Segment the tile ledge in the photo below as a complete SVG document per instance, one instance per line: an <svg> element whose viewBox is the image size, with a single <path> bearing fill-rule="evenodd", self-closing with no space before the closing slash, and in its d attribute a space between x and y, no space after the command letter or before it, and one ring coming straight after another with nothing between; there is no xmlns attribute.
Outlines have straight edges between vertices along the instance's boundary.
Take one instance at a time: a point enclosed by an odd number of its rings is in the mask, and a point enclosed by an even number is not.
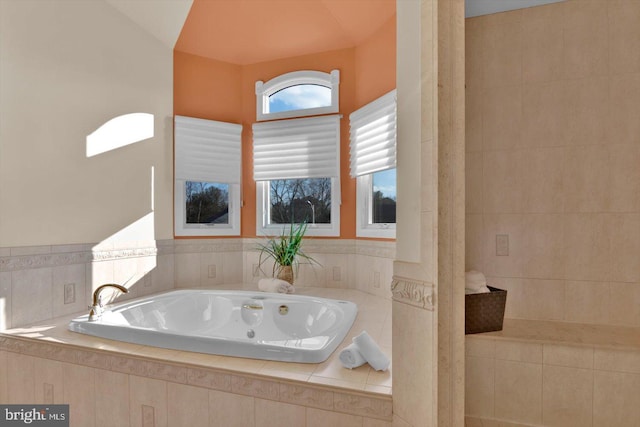
<svg viewBox="0 0 640 427"><path fill-rule="evenodd" d="M584 346L617 350L640 351L640 328L634 327L591 324L583 324L557 321L531 320L505 318L502 331L489 332L477 334L471 334L466 336L481 339L488 339L522 341L564 345Z"/></svg>

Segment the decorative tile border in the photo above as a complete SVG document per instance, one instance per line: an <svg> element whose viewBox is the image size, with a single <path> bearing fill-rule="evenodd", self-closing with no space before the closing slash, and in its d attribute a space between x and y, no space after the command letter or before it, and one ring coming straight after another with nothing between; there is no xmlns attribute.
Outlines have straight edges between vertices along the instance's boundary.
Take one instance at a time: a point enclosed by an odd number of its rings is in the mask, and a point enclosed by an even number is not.
<svg viewBox="0 0 640 427"><path fill-rule="evenodd" d="M90 252L78 252L74 253L47 254L39 255L9 256L0 258L0 272L33 269L75 264L81 264L90 262L92 257Z"/></svg>
<svg viewBox="0 0 640 427"><path fill-rule="evenodd" d="M26 255L10 256L0 257L0 272L52 267L76 264L86 264L92 262L108 261L153 256L158 256L158 248L154 247L147 247L145 248L111 249L106 249L88 250L80 252L56 253Z"/></svg>
<svg viewBox="0 0 640 427"><path fill-rule="evenodd" d="M208 369L192 368L187 368L187 384L200 387L216 390L227 392L232 392L232 375L226 373L216 372Z"/></svg>
<svg viewBox="0 0 640 427"><path fill-rule="evenodd" d="M90 349L75 345L50 342L4 334L0 334L0 350L106 370L194 386L309 407L391 421L392 417L392 397L359 391L351 392L347 390L290 380L281 380L263 376L207 367L195 366L177 361L169 362L105 350Z"/></svg>
<svg viewBox="0 0 640 427"><path fill-rule="evenodd" d="M91 261L107 261L141 257L156 256L158 253L157 247L147 247L145 248L119 249L107 250L96 250L92 251Z"/></svg>
<svg viewBox="0 0 640 427"><path fill-rule="evenodd" d="M173 241L173 253L177 254L194 253L210 253L233 252L239 252L243 251L243 238L233 238L231 239L208 239L204 240L194 239L178 239Z"/></svg>
<svg viewBox="0 0 640 427"><path fill-rule="evenodd" d="M153 242L144 242L142 246L137 246L139 242L132 242L131 247L112 247L108 245L65 245L19 248L0 248L0 272L12 271L105 261L116 261L134 258L176 254L199 253L255 252L260 239L252 238L233 238L231 239L208 239L202 240L194 239L160 240ZM307 239L304 244L305 251L312 253L335 254L357 254L394 259L395 255L395 242L362 241L350 239Z"/></svg>
<svg viewBox="0 0 640 427"><path fill-rule="evenodd" d="M355 254L356 246L356 241L352 239L322 239L306 238L303 244L303 248L305 252L310 253L335 254ZM264 240L260 238L250 238L244 239L243 246L243 250L247 252L258 252L257 246Z"/></svg>
<svg viewBox="0 0 640 427"><path fill-rule="evenodd" d="M356 243L355 252L357 255L361 255L385 258L395 259L396 249L395 241L384 242L380 241L367 241L357 240Z"/></svg>
<svg viewBox="0 0 640 427"><path fill-rule="evenodd" d="M392 418L392 404L391 400L387 401L381 401L381 399L377 399L351 393L335 392L334 395L334 408L339 411L367 417L379 418L389 420Z"/></svg>
<svg viewBox="0 0 640 427"><path fill-rule="evenodd" d="M298 405L313 407L326 410L333 410L334 406L334 393L329 391L324 390L311 387L292 384L288 384L280 383L280 401Z"/></svg>
<svg viewBox="0 0 640 427"><path fill-rule="evenodd" d="M403 278L398 276L393 276L391 287L393 300L425 309L425 310L434 311L434 302L435 296L433 290L433 285L415 280Z"/></svg>
<svg viewBox="0 0 640 427"><path fill-rule="evenodd" d="M355 240L349 239L330 239L326 240L318 239L306 239L303 247L306 252L311 253L336 254L355 254Z"/></svg>

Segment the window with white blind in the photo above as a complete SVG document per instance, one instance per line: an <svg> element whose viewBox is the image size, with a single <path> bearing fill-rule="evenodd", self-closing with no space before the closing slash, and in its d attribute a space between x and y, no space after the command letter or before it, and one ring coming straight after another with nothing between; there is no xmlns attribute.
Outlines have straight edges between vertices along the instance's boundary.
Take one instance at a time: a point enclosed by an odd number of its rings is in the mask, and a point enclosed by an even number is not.
<svg viewBox="0 0 640 427"><path fill-rule="evenodd" d="M175 116L175 235L180 236L207 236L240 235L241 131L242 125L188 117Z"/></svg>
<svg viewBox="0 0 640 427"><path fill-rule="evenodd" d="M396 206L396 90L386 94L356 111L350 115L350 176L357 178L356 235L360 237L372 237L395 238Z"/></svg>
<svg viewBox="0 0 640 427"><path fill-rule="evenodd" d="M332 115L257 123L253 125L254 176L257 186L257 232L263 234L277 234L288 224L305 222L309 224L306 234L317 236L339 236L340 174L339 152L340 148L340 116Z"/></svg>

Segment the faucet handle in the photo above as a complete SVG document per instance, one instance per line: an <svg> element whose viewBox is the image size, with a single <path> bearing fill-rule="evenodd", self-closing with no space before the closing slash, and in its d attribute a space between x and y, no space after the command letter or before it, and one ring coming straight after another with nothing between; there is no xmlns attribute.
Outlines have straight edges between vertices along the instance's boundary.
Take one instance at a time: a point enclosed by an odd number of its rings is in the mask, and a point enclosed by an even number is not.
<svg viewBox="0 0 640 427"><path fill-rule="evenodd" d="M98 305L94 305L96 306L87 306L90 311L88 317L88 319L90 322L98 320L102 316L103 312L104 311L102 307Z"/></svg>

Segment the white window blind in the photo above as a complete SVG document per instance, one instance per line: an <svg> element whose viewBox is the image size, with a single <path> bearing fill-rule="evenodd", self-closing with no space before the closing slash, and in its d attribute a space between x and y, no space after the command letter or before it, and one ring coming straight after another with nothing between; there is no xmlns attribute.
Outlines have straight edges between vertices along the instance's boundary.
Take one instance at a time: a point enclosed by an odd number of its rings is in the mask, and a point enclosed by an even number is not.
<svg viewBox="0 0 640 427"><path fill-rule="evenodd" d="M396 166L396 89L355 111L350 116L350 176L355 177L397 167Z"/></svg>
<svg viewBox="0 0 640 427"><path fill-rule="evenodd" d="M318 117L275 121L271 122L255 123L253 127L254 179L258 181L281 179L315 178L326 177L339 177L340 115Z"/></svg>
<svg viewBox="0 0 640 427"><path fill-rule="evenodd" d="M239 184L241 175L241 139L242 125L181 116L175 116L175 176L177 180Z"/></svg>

